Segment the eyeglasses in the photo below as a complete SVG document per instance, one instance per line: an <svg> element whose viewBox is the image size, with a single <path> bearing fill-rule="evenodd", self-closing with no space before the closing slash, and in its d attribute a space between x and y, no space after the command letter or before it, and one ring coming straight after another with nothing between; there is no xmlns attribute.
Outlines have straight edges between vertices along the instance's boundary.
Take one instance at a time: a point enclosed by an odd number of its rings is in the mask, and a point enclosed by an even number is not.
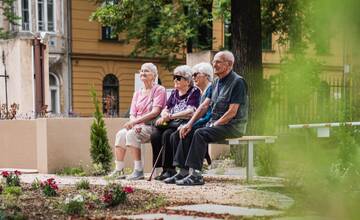
<svg viewBox="0 0 360 220"><path fill-rule="evenodd" d="M173 75L173 80L181 81L181 79L186 79L186 78L180 75Z"/></svg>

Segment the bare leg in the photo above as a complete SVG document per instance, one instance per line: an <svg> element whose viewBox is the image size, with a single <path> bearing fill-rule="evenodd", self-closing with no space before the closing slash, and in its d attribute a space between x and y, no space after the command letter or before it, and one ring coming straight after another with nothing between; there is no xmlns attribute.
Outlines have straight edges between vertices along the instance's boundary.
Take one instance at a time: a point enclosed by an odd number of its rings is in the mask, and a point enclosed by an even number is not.
<svg viewBox="0 0 360 220"><path fill-rule="evenodd" d="M129 148L131 152L132 158L133 156L134 161L140 161L141 159L141 149L137 147L131 146L129 146Z"/></svg>
<svg viewBox="0 0 360 220"><path fill-rule="evenodd" d="M124 161L125 153L126 153L126 149L122 147L118 146L116 146L115 151L116 160L119 161Z"/></svg>

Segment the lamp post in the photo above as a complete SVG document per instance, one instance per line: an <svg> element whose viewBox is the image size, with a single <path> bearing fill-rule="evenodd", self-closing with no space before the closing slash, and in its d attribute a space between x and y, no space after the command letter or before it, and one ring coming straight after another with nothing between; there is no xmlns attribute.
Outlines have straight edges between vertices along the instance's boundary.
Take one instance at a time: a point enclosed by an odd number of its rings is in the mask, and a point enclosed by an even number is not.
<svg viewBox="0 0 360 220"><path fill-rule="evenodd" d="M7 81L9 77L7 74L6 70L5 59L5 53L3 50L2 55L2 60L4 67L4 75L0 75L0 77L4 77L5 83L5 99L6 103L5 101L6 109L6 117L7 117L9 112L8 111L8 101L7 86ZM1 116L1 111L0 114Z"/></svg>

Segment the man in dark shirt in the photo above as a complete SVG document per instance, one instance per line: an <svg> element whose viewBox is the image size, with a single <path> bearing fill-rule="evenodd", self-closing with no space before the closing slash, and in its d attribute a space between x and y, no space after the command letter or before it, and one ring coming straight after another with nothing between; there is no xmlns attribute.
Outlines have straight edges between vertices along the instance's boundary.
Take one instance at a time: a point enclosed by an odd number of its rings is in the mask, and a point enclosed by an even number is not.
<svg viewBox="0 0 360 220"><path fill-rule="evenodd" d="M228 51L222 51L215 54L212 64L213 64L214 72L218 77L212 84L212 93L208 95L206 99L199 107L189 122L180 129L180 137L183 138L189 133L195 121L203 116L211 105L212 109L211 118L207 127L197 129L194 134L187 159L185 164L189 168L189 174L186 178L176 181L176 185L201 185L205 183L200 172L205 155L208 147L208 143L221 141L227 138L233 138L242 136L245 132L248 114L248 104L247 85L244 79L232 70L234 62L234 57L232 53Z"/></svg>

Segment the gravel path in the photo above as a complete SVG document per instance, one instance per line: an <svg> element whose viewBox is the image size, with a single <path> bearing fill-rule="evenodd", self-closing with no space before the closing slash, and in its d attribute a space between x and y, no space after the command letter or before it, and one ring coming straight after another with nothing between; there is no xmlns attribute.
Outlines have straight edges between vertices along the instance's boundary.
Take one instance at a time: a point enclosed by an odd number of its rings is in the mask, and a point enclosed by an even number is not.
<svg viewBox="0 0 360 220"><path fill-rule="evenodd" d="M145 180L136 181L116 180L124 186L131 186L138 189L143 189L162 194L169 201L175 203L193 204L208 203L228 205L234 205L248 207L253 207L277 209L282 209L286 208L292 204L293 200L283 195L266 191L252 189L255 185L248 185L244 184L244 179L237 177L230 176L226 177L214 176L207 176L205 179L205 185L201 186L178 186L170 184L166 184L162 182L154 180L150 182ZM75 184L78 181L85 178L89 180L91 184L102 185L107 184L107 181L101 177L77 177L61 176L45 174L25 174L21 176L22 181L29 183L33 182L37 178L43 180L52 177L61 185ZM257 179L256 185L260 186L263 184L274 184L274 180L272 179L260 178L262 179ZM275 180L275 184L279 182Z"/></svg>

